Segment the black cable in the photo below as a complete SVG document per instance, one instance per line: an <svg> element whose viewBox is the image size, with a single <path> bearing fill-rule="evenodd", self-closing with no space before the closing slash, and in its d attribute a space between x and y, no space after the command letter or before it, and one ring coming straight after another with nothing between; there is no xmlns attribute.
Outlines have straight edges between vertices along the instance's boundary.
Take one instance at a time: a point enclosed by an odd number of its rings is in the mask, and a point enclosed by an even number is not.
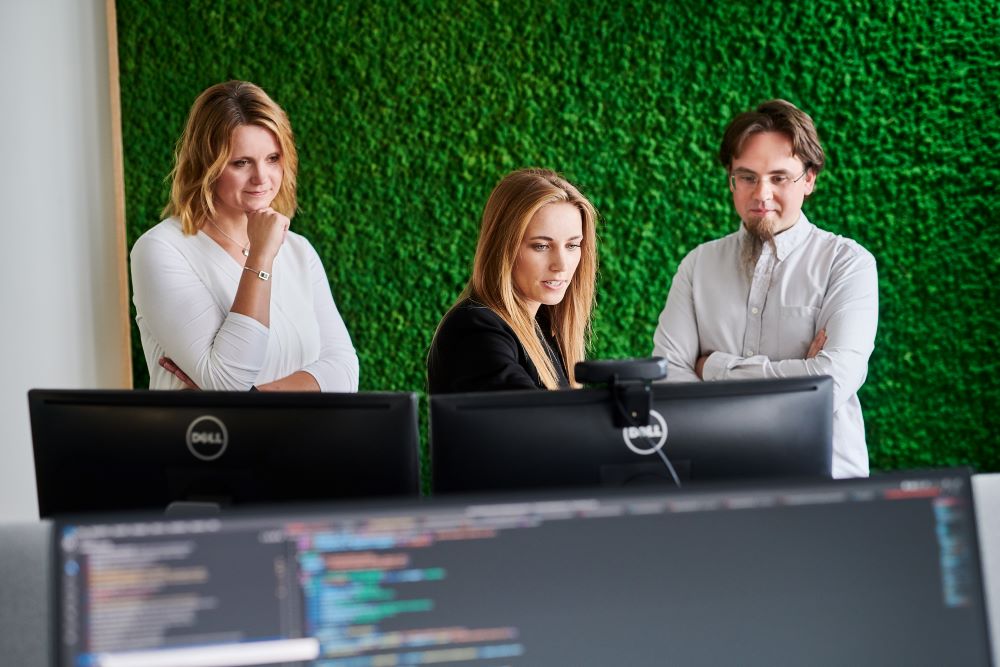
<svg viewBox="0 0 1000 667"><path fill-rule="evenodd" d="M646 441L647 445L658 454L668 470L677 488L681 488L682 485L676 472L669 459L662 450L662 447L657 447L650 436L642 434L640 427L628 413L621 399L621 395L612 388L611 390L614 398L614 403L624 419L640 432L641 437Z"/></svg>

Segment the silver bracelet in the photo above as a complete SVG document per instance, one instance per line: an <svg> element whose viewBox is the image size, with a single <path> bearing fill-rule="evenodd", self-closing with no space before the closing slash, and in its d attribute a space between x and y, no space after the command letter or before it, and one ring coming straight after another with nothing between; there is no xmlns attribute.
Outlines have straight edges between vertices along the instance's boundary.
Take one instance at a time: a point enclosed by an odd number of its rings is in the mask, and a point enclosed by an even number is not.
<svg viewBox="0 0 1000 667"><path fill-rule="evenodd" d="M259 271L246 266L244 266L243 269L252 273L256 275L260 279L264 281L268 281L272 275L265 271L261 270Z"/></svg>

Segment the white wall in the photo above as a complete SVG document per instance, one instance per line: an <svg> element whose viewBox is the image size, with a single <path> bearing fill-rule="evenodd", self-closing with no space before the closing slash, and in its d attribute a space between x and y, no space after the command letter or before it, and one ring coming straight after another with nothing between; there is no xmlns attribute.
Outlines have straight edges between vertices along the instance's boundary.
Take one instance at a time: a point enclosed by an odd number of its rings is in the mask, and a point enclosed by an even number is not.
<svg viewBox="0 0 1000 667"><path fill-rule="evenodd" d="M123 347L127 345L121 326L120 294L116 240L105 0L0 0L0 225L0 349L4 358L0 365L0 521L35 519L37 512L26 393L29 388L101 388L121 386L126 375Z"/></svg>

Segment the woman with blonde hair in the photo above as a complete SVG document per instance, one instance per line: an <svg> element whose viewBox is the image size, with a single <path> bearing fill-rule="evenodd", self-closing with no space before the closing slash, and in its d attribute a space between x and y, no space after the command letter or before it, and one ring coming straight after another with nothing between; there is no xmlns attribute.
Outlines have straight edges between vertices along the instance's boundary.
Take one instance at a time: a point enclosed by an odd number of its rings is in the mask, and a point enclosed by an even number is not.
<svg viewBox="0 0 1000 667"><path fill-rule="evenodd" d="M552 170L526 169L507 174L491 193L484 210L471 279L459 299L438 325L428 356L428 384L430 393L439 393L531 388L552 389L579 386L572 373L576 363L584 359L595 289L597 262L595 209L579 190Z"/></svg>
<svg viewBox="0 0 1000 667"><path fill-rule="evenodd" d="M221 390L357 391L358 359L347 330L333 300L327 277L317 253L306 239L288 229L296 208L297 155L290 123L284 111L258 86L244 81L231 81L208 87L195 101L176 151L170 201L163 213L167 218L138 238L130 254L136 318L153 389L195 388Z"/></svg>

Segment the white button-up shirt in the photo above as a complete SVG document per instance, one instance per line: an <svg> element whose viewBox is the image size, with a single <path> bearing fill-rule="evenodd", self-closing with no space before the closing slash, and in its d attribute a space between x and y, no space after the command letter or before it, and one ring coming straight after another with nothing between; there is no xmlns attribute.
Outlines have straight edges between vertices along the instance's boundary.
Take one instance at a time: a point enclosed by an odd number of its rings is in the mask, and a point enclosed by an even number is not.
<svg viewBox="0 0 1000 667"><path fill-rule="evenodd" d="M878 318L877 271L874 257L856 242L814 227L803 214L795 225L775 237L776 252L766 243L750 278L741 258L742 244L750 241L744 230L698 246L683 259L674 278L654 336L653 354L668 359L668 382L699 381L694 369L700 355L711 353L703 368L704 380L773 378L830 374L834 379L833 470L834 477L868 476L869 469L863 417L857 392L867 377L867 362L873 350ZM804 359L810 344L820 329L826 329L827 342L816 358Z"/></svg>

